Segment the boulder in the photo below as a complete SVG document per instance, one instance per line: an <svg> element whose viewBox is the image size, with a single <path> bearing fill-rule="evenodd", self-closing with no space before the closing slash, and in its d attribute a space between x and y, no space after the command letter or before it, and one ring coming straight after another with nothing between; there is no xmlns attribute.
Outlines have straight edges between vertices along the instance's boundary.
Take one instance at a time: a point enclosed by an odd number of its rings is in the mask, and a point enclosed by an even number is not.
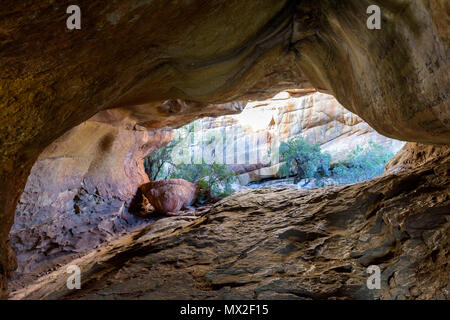
<svg viewBox="0 0 450 320"><path fill-rule="evenodd" d="M168 214L176 213L182 209L191 205L194 203L197 197L197 186L183 179L167 179L169 180L153 181L149 182L139 187L139 188L145 198L146 197L157 213Z"/></svg>

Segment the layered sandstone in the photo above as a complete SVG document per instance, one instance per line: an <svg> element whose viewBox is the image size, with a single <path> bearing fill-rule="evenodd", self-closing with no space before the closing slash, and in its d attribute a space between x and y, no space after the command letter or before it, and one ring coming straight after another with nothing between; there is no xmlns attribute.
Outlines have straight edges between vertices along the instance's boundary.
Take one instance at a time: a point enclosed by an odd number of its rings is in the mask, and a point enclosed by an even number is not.
<svg viewBox="0 0 450 320"><path fill-rule="evenodd" d="M70 290L66 288L65 266L23 289L13 293L12 299L289 299L450 299L450 267L448 260L450 245L450 164L448 160L436 158L423 166L352 185L310 190L277 189L267 188L242 191L220 201L200 217L167 218L101 248L87 256L73 261L83 269L81 290ZM381 273L380 289L370 290L367 285L369 264L379 266Z"/></svg>
<svg viewBox="0 0 450 320"><path fill-rule="evenodd" d="M436 161L436 159L440 159L440 161L446 162L450 161L450 146L443 146L425 145L418 143L408 143L385 165L386 173L390 173L412 169L430 162Z"/></svg>

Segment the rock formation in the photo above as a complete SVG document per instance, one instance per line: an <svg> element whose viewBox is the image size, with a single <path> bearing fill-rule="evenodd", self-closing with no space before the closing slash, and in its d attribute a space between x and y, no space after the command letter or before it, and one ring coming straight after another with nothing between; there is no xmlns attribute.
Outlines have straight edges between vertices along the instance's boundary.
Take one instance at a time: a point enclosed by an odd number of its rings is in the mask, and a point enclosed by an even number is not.
<svg viewBox="0 0 450 320"><path fill-rule="evenodd" d="M0 19L0 146L0 238L0 297L6 297L7 276L14 266L8 241L16 207L33 165L45 147L71 129L103 110L114 109L138 115L144 110L155 113L174 110L170 108L159 110L161 102L170 99L196 101L199 117L207 103L220 103L264 92L268 85L281 89L299 87L307 80L320 91L333 94L342 105L362 118L383 135L403 140L434 144L450 144L449 98L450 86L448 53L450 38L448 23L449 2L445 0L419 0L412 2L397 0L351 0L347 1L307 0L195 1L179 2L132 0L118 3L95 0L84 3L82 30L65 30L66 3L52 1L35 3L23 0L3 3ZM378 4L381 9L382 30L369 30L366 25L368 5Z"/></svg>
<svg viewBox="0 0 450 320"><path fill-rule="evenodd" d="M177 213L181 208L185 208L192 205L196 199L197 195L197 186L194 184L182 179L167 179L169 180L151 181L139 187L139 191L146 197L157 213L161 213L165 214L172 213Z"/></svg>
<svg viewBox="0 0 450 320"><path fill-rule="evenodd" d="M386 165L386 174L391 173L413 169L420 166L424 165L428 162L435 161L438 159L443 162L450 162L450 150L449 146L443 146L425 145L418 143L407 143Z"/></svg>
<svg viewBox="0 0 450 320"><path fill-rule="evenodd" d="M128 128L124 125L118 126L99 121L96 116L73 129L53 143L42 153L33 168L16 210L15 223L11 231L11 241L19 261L19 274L28 271L43 262L68 253L81 252L100 243L137 225L138 221L132 216L128 214L126 202L132 198L138 186L148 181L140 160L157 148L170 141L171 135L168 130L151 131L139 126Z"/></svg>
<svg viewBox="0 0 450 320"><path fill-rule="evenodd" d="M448 259L450 244L450 161L435 157L423 166L352 185L310 190L276 189L266 188L242 191L218 202L203 216L191 222L187 221L188 217L163 219L139 232L124 237L74 262L83 270L81 290L67 290L65 283L65 266L28 287L13 293L12 299L286 299L450 299L450 266ZM368 265L377 265L381 272L381 288L371 290L366 286Z"/></svg>
<svg viewBox="0 0 450 320"><path fill-rule="evenodd" d="M81 253L103 242L150 222L135 218L133 214L141 214L142 203L148 199L153 206L148 212L155 209L161 213L175 212L192 202L194 189L188 181L184 183L185 188L178 189L172 184L151 191L154 182L149 182L142 165L142 158L169 142L174 133L166 126L179 126L196 116L196 105L177 101L167 101L158 108L172 115L163 117L143 111L138 115L114 111L104 111L71 130L46 148L34 165L16 211L15 223L11 231L11 242L18 259L18 266L14 278L19 278L44 263L71 253ZM267 143L276 139L284 140L300 134L310 137L310 142L319 142L338 159L339 154L333 151L337 149L347 151L357 145L373 140L394 149L400 143L379 135L358 117L345 110L330 96L319 93L285 100L289 95L285 92L273 98L271 102L251 102L242 114L200 119L199 123L205 138L213 131L219 133L226 132L228 140L242 146L251 146L245 150L240 147L228 147L235 152L229 155L233 159L247 159L249 154L265 156L271 147ZM263 168L264 162L247 165L232 165L234 169L241 173L240 179L243 183L276 176L278 167L276 163L271 167ZM203 109L203 114L217 116L223 113L235 113L242 110L242 103L209 106ZM258 144L245 144L243 140L258 141ZM140 125L160 127L164 125L163 129L146 128ZM195 145L187 147L195 153ZM166 195L152 193L161 191ZM129 202L136 195L134 203ZM144 186L136 193L140 185ZM128 210L130 205L136 207Z"/></svg>
<svg viewBox="0 0 450 320"><path fill-rule="evenodd" d="M403 146L403 142L382 136L375 131L359 117L345 109L330 95L318 93L299 96L295 93L283 92L266 101L256 101L248 103L243 112L237 115L223 116L216 118L205 118L196 121L187 139L188 143L183 143L182 148L189 150L190 158L194 158L198 155L211 162L215 161L226 164L234 171L240 174L239 181L244 185L250 182L277 177L280 161L280 157L277 151L281 141L288 141L291 137L304 136L309 143L320 143L322 150L330 153L334 162L345 159L350 151L371 141L383 145L386 151L395 153ZM180 129L177 133L181 135L185 134L184 129Z"/></svg>

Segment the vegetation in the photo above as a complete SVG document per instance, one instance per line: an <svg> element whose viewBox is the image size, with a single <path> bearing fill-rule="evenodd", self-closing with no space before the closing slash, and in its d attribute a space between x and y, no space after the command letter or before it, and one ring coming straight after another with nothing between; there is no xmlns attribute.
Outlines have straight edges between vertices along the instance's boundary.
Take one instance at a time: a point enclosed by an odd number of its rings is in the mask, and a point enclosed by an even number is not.
<svg viewBox="0 0 450 320"><path fill-rule="evenodd" d="M194 129L192 124L188 124L182 128L184 133L178 134L174 137L170 143L154 152L144 159L144 168L148 176L151 181L162 180L167 179L170 172L170 168L175 166L175 159L176 149L181 143L186 143L190 136L189 135Z"/></svg>
<svg viewBox="0 0 450 320"><path fill-rule="evenodd" d="M177 144L172 142L166 146L152 153L151 155L144 159L144 167L146 172L148 176L151 181L160 180L164 174L164 170L166 165L171 163L171 156L173 149Z"/></svg>
<svg viewBox="0 0 450 320"><path fill-rule="evenodd" d="M184 133L174 138L169 144L153 153L144 159L144 168L150 180L160 180L178 178L197 184L199 188L199 194L198 201L202 203L210 201L214 201L232 194L235 191L232 186L237 180L237 176L234 172L230 171L226 165L217 163L207 164L204 158L200 164L184 163L180 163L180 155L176 153L181 149L180 146L189 146L188 141L191 137L190 134L193 130L193 124L183 127Z"/></svg>
<svg viewBox="0 0 450 320"><path fill-rule="evenodd" d="M386 152L382 146L371 141L370 140L368 145L364 147L357 146L354 150L352 150L346 159L338 163L332 170L333 179L337 181L340 184L345 184L358 182L374 178L384 172L385 164L395 155L392 153Z"/></svg>
<svg viewBox="0 0 450 320"><path fill-rule="evenodd" d="M279 175L286 178L293 175L295 176L294 183L298 183L301 179L306 179L306 182L302 185L304 186L308 184L314 179L318 185L323 185L323 178L330 176L330 171L331 155L327 153L322 153L319 144L310 144L301 136L280 144L280 155L283 162L279 170Z"/></svg>
<svg viewBox="0 0 450 320"><path fill-rule="evenodd" d="M350 151L346 159L332 165L331 154L322 151L319 144L309 144L304 137L296 137L280 144L279 151L282 162L278 173L282 178L294 177L294 183L302 182L302 188L314 180L316 186L323 186L327 184L348 184L371 179L383 173L386 162L394 155L387 152L382 146L371 141L364 147L357 146L354 150ZM184 127L183 133L176 136L172 142L153 153L144 160L144 166L150 180L162 180L172 178L181 178L199 185L199 202L214 201L234 193L233 185L237 180L237 175L228 169L225 164L211 163L202 158L199 164L192 164L193 156L189 153L182 155L189 148L194 128L192 124ZM214 141L202 142L201 150L208 149L209 144L214 144Z"/></svg>
<svg viewBox="0 0 450 320"><path fill-rule="evenodd" d="M310 144L302 137L294 138L286 142L281 143L280 148L280 154L284 163L280 166L279 175L283 177L295 176L294 183L298 183L301 180L305 180L304 186L315 180L316 185L323 186L326 178L330 178L334 183L341 184L346 184L358 182L371 179L383 173L385 165L393 155L393 153L386 152L383 146L370 141L368 145L364 147L357 146L354 150L351 151L345 160L339 162L330 169L331 157L328 153L323 153L318 144Z"/></svg>
<svg viewBox="0 0 450 320"><path fill-rule="evenodd" d="M214 201L230 195L235 191L231 185L237 180L237 175L228 169L226 165L217 163L209 164L202 163L204 164L182 164L175 166L173 170L169 173L169 178L181 178L196 184L199 186L199 196L198 201L202 203L210 201Z"/></svg>

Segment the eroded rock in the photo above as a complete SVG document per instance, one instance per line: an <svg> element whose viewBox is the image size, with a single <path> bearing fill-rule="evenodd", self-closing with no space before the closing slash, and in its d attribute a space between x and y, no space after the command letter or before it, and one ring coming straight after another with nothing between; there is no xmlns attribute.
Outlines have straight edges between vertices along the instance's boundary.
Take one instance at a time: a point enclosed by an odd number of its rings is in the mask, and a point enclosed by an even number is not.
<svg viewBox="0 0 450 320"><path fill-rule="evenodd" d="M183 179L166 179L168 180L152 181L140 186L138 191L149 201L157 213L166 214L176 214L182 208L190 207L196 200L198 193L198 186Z"/></svg>
<svg viewBox="0 0 450 320"><path fill-rule="evenodd" d="M425 145L418 143L407 143L386 165L386 172L390 173L400 171L408 170L422 165L428 162L436 161L434 159L441 159L441 161L445 162L449 161L450 157L450 150L449 146L443 146Z"/></svg>
<svg viewBox="0 0 450 320"><path fill-rule="evenodd" d="M363 146L372 141L383 146L385 151L395 153L403 146L404 142L388 138L379 134L358 116L350 112L343 107L330 95L303 90L291 90L292 94L286 91L279 94L266 101L255 101L248 104L242 113L235 115L224 116L216 118L204 118L194 123L194 132L189 133L189 142L182 145L194 157L203 156L205 161L225 163L235 172L240 174L239 180L244 185L250 182L278 177L280 162L280 156L277 152L282 141L288 141L290 138L304 136L310 144L320 143L322 151L331 153L333 163L343 160L358 146Z"/></svg>

